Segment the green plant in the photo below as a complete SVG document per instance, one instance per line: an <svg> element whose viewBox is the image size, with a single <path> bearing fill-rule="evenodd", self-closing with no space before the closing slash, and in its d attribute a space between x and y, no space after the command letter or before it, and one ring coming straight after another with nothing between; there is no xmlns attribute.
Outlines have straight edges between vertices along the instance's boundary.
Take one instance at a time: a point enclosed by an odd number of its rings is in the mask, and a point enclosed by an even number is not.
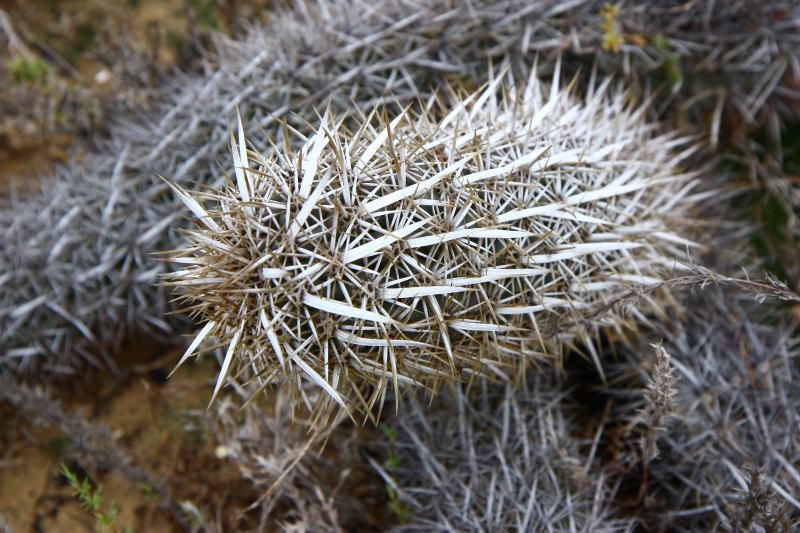
<svg viewBox="0 0 800 533"><path fill-rule="evenodd" d="M663 73L666 75L667 80L672 87L679 85L683 79L683 74L680 63L680 56L673 48L667 38L660 34L652 38L652 45L661 56Z"/></svg>
<svg viewBox="0 0 800 533"><path fill-rule="evenodd" d="M147 500L153 502L158 501L159 497L160 497L158 493L154 487L150 484L145 482L139 482L139 488L142 493Z"/></svg>
<svg viewBox="0 0 800 533"><path fill-rule="evenodd" d="M219 25L218 20L218 16L215 11L214 2L210 2L206 0L187 0L186 5L191 10L200 26L201 30L205 31L218 29Z"/></svg>
<svg viewBox="0 0 800 533"><path fill-rule="evenodd" d="M47 85L50 73L50 67L47 62L39 58L30 58L17 54L7 62L7 70L14 82L19 85L31 85L39 83Z"/></svg>
<svg viewBox="0 0 800 533"><path fill-rule="evenodd" d="M602 36L602 49L608 51L616 53L621 45L625 43L625 38L618 26L617 17L619 12L619 8L609 3L605 3L601 9L600 13Z"/></svg>
<svg viewBox="0 0 800 533"><path fill-rule="evenodd" d="M400 524L404 525L409 523L413 517L413 512L408 505L399 498L396 481L390 477L384 482L389 500L388 505ZM381 424L380 429L388 441L387 454L384 466L387 471L395 471L400 465L400 459L396 449L396 443L397 439L396 434L393 428L385 424Z"/></svg>
<svg viewBox="0 0 800 533"><path fill-rule="evenodd" d="M114 529L113 524L117 515L118 508L113 499L106 509L104 509L104 501L102 493L102 486L93 489L88 479L79 480L75 474L62 462L60 471L74 490L74 494L80 500L81 506L95 518L95 532L100 533L123 531L126 533L131 533L133 529L118 530Z"/></svg>

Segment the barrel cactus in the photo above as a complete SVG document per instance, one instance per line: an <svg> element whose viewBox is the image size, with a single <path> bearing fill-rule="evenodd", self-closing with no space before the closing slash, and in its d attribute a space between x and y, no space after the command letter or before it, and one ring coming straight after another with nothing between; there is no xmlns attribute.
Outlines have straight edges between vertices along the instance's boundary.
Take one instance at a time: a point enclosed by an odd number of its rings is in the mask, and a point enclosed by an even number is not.
<svg viewBox="0 0 800 533"><path fill-rule="evenodd" d="M614 298L634 284L652 283L686 253L687 241L679 236L688 218L692 177L677 170L681 159L693 149L685 139L657 134L627 92L608 81L581 98L560 85L557 73L549 86L534 77L522 84L503 73L473 95L455 91L388 120L380 111L356 118L336 118L326 113L315 133L295 152L287 141L267 154L247 150L242 124L231 143L234 169L223 190L175 191L197 218L197 228L187 232L187 244L169 258L181 267L167 279L194 314L206 323L180 362L190 357L207 337L227 346L214 396L228 378L285 384L293 397L323 420L335 404L373 416L388 391L419 385L433 392L446 380L519 376L529 364L559 356L563 343L588 336L598 326L632 320L607 309Z"/></svg>

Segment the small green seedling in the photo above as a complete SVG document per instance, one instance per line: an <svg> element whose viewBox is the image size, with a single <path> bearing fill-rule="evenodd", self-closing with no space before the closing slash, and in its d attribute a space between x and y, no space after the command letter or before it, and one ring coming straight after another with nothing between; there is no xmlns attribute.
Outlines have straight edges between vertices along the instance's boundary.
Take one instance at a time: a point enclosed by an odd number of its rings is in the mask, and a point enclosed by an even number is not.
<svg viewBox="0 0 800 533"><path fill-rule="evenodd" d="M656 35L652 40L652 44L657 51L661 54L662 58L664 71L672 87L678 86L682 82L683 74L680 64L680 58L679 54L675 52L667 38L661 35Z"/></svg>
<svg viewBox="0 0 800 533"><path fill-rule="evenodd" d="M50 68L48 64L40 58L30 59L18 54L8 61L7 66L7 70L15 84L20 85L32 85L38 83L47 84L50 72Z"/></svg>
<svg viewBox="0 0 800 533"><path fill-rule="evenodd" d="M75 474L68 469L67 465L61 463L61 471L63 475L74 490L73 494L79 498L82 507L95 518L95 532L100 533L123 531L125 533L132 533L132 528L127 528L124 530L117 530L113 528L113 523L116 517L118 509L116 504L113 500L105 511L103 508L103 502L102 487L100 486L93 490L88 479L79 480Z"/></svg>
<svg viewBox="0 0 800 533"><path fill-rule="evenodd" d="M389 500L389 508L396 516L400 524L408 524L413 515L411 509L403 502L400 499L392 479L392 482L386 482L386 488ZM400 460L394 448L396 440L396 435L392 427L381 423L380 428L390 444L384 466L388 469L395 469L399 467Z"/></svg>

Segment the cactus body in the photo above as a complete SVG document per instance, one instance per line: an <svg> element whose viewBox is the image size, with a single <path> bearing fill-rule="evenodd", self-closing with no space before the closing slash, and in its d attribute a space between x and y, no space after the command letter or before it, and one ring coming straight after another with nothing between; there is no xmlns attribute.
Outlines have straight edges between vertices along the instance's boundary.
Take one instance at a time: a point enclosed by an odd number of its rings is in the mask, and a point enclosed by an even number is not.
<svg viewBox="0 0 800 533"><path fill-rule="evenodd" d="M509 76L494 78L486 89L459 100L444 112L406 112L387 122L370 115L353 134L326 114L318 130L297 153L287 148L268 155L247 151L242 126L232 145L235 182L220 192L178 193L198 218L198 229L188 232L189 244L172 259L183 265L170 280L206 324L186 354L187 358L207 335L229 344L216 390L235 368L247 368L264 383L284 381L297 393L303 381L312 382L327 393L318 398L320 408L331 401L369 411L391 386L418 384L435 390L442 379L514 375L530 362L558 354L559 344L585 332L580 323L599 312L622 287L657 280L656 271L672 266L679 239L668 229L691 185L688 177L676 172L673 148L685 141L653 136L640 110L626 106L627 95L605 85L580 102L555 79L550 89L535 78L517 87Z"/></svg>

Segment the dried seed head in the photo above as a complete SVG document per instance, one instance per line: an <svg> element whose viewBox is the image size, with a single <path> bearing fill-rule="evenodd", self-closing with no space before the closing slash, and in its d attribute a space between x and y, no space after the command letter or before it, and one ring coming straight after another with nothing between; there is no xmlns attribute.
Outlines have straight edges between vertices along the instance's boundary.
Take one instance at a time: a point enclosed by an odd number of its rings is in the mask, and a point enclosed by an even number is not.
<svg viewBox="0 0 800 533"><path fill-rule="evenodd" d="M686 242L673 234L668 223L682 208L691 181L674 171L681 158L671 152L685 141L654 136L640 109L630 109L628 94L612 90L609 82L580 102L555 79L549 91L537 78L518 86L510 76L501 76L440 115L430 110L416 116L406 111L386 124L373 112L353 134L326 114L319 128L298 152L267 155L246 151L242 125L232 147L236 180L222 192L178 193L201 223L199 229L188 232L188 245L172 259L186 267L172 274L169 283L178 288L197 316L209 322L197 339L212 335L229 344L215 395L227 376L248 373L264 383L282 382L324 420L333 403L369 413L388 390L414 384L436 390L443 379L516 375L529 362L557 354L560 344L582 335L581 318L596 313L628 284L657 281L656 271L672 266L674 256L685 253ZM327 394L308 396L303 385L311 382ZM562 325L555 336L540 327L554 321ZM604 316L605 322L621 321L621 317ZM196 338L184 361L200 343Z"/></svg>

